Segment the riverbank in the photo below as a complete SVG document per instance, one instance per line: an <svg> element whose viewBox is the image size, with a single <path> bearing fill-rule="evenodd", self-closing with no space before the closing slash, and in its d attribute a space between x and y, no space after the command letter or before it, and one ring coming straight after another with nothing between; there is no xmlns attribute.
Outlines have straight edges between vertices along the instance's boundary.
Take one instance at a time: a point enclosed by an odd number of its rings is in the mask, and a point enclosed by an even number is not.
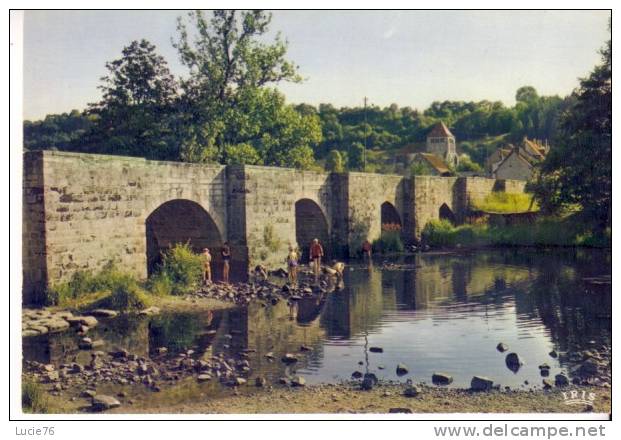
<svg viewBox="0 0 621 440"><path fill-rule="evenodd" d="M521 390L476 392L460 389L450 389L420 385L416 387L419 392L415 397L406 397L404 393L408 386L404 384L381 384L368 391L362 391L356 383L344 383L288 388L280 387L258 388L248 386L243 389L230 389L219 395L199 396L196 400L171 402L170 397L162 395L149 399L132 401L129 405L125 399L119 398L121 406L111 409L106 413L119 414L335 414L384 414L393 412L437 414L444 413L582 413L589 412L609 414L611 410L611 390L599 387L581 387L561 389L530 391ZM51 396L50 412L81 413L85 401L68 401L56 396ZM568 404L563 394L571 398L570 391L578 391L580 396L585 395L587 403Z"/></svg>
<svg viewBox="0 0 621 440"><path fill-rule="evenodd" d="M22 308L22 337L30 337L67 331L73 327L78 334L86 334L89 330L97 325L99 319L113 319L121 313L117 310L98 308L87 311L82 311L71 307L52 306L39 308ZM138 315L151 315L166 312L177 313L227 309L235 305L222 299L210 297L187 295L189 296L176 296L154 297L149 307L142 310L133 312Z"/></svg>
<svg viewBox="0 0 621 440"><path fill-rule="evenodd" d="M150 408L151 412L204 413L212 414L283 413L356 413L379 414L394 412L433 413L559 413L593 411L599 413L610 413L611 391L586 389L580 391L593 392L597 395L591 409L585 405L570 406L566 404L561 391L543 392L545 391L531 392L524 391L475 393L467 390L440 389L428 387L422 388L419 397L405 397L403 385L390 385L382 386L370 391L360 391L348 385L326 385L309 387L304 389L271 390L257 395L233 395L206 402L201 402L173 407L160 407ZM126 412L140 411L140 408L133 408Z"/></svg>
<svg viewBox="0 0 621 440"><path fill-rule="evenodd" d="M531 222L516 224L489 224L485 222L473 224L465 224L456 226L447 220L435 220L428 223L422 231L422 242L427 246L444 248L459 247L475 248L498 247L564 247L611 248L611 228L600 230L573 217L568 217L563 219L549 218L544 218Z"/></svg>
<svg viewBox="0 0 621 440"><path fill-rule="evenodd" d="M248 283L208 285L189 295L169 297L177 309L162 309L160 313L143 315L138 311L113 317L100 316L98 325L80 318L65 332L23 339L23 380L32 411L63 413L117 412L121 413L282 412L385 412L396 407L418 412L443 412L442 401L450 401L448 411L511 411L568 411L550 401L550 394L572 391L610 395L611 369L609 281L601 276L607 264L599 259L551 265L562 260L561 255L516 258L513 252L476 255L463 252L428 252L413 260L384 260L373 265L348 266L343 287L323 276L318 285L307 284L305 271L296 290L285 284L281 272L268 282L252 278ZM401 337L381 338L386 323ZM408 378L418 383L416 391L405 394ZM436 274L445 272L451 267L453 283ZM517 328L513 326L517 299L520 312ZM417 289L413 293L410 272L416 272ZM435 296L412 295L433 289ZM589 322L589 327L573 326L572 322ZM209 310L215 300L223 310ZM368 330L369 340L359 337ZM412 350L413 341L421 345ZM587 408L568 409L579 412Z"/></svg>

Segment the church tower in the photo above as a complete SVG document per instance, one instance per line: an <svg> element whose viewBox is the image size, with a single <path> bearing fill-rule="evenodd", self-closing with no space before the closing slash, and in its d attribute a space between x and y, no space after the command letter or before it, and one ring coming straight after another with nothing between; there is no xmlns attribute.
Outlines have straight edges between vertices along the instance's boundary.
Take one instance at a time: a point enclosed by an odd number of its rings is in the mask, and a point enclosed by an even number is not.
<svg viewBox="0 0 621 440"><path fill-rule="evenodd" d="M458 157L456 151L456 145L455 138L443 122L439 122L431 130L427 137L426 144L427 152L434 154L442 158L449 166L456 167L458 163Z"/></svg>

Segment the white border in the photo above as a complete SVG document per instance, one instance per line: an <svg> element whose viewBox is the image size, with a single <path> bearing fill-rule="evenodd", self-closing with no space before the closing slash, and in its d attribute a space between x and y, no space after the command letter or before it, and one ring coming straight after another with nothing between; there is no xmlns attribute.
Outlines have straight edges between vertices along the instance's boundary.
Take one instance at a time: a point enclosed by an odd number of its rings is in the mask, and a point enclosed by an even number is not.
<svg viewBox="0 0 621 440"><path fill-rule="evenodd" d="M21 63L22 59L21 43L21 13L11 12L10 33L11 86L10 93L10 125L11 129L10 152L10 174L10 260L1 265L3 273L10 266L11 288L7 295L12 297L11 320L15 329L20 321L21 295L21 156L19 148L21 144L22 110ZM417 2L387 1L376 4L366 1L353 3L320 0L291 3L283 1L268 0L260 2L240 1L184 2L183 7L189 9L199 7L204 8L227 7L243 8L258 7L272 9L297 7L358 9L389 8L397 9L414 7L444 9L469 7L467 9L486 8L518 9L539 8L574 8L605 9L612 8L614 3L610 1L593 1L587 2L567 1L560 3L527 0L519 2L472 1L467 3L456 1ZM87 436L91 438L107 438L118 433L122 436L151 435L160 438L178 436L180 430L198 430L197 434L216 435L258 434L257 428L264 428L268 425L250 422L220 425L222 430L214 429L215 425L159 423L110 423L102 424L64 423L56 422L58 438L74 438ZM324 434L336 437L340 435L371 437L386 436L386 429L402 429L401 434L425 438L433 437L431 426L440 424L431 422L416 426L399 424L362 424L355 427L349 424L330 424L325 432L315 423L310 430L301 430L299 426L270 426L269 430L274 435L284 433L297 439L313 437ZM11 418L22 418L19 389L20 377L21 341L20 332L14 332L10 352ZM54 2L53 6L58 9L71 8L165 8L178 5L160 0L135 2L112 0L104 2L100 1L84 2L70 1ZM541 418L541 414L516 415L510 414L442 414L416 415L372 415L373 419L410 419L429 416L435 419L478 418L501 420ZM370 417L362 415L277 415L278 419L301 419L364 420ZM224 415L173 415L178 420L198 419L269 419L271 416L259 415L228 416ZM97 419L122 418L128 420L160 420L167 417L163 415L99 415ZM51 3L39 0L22 2L12 6L23 8L49 8ZM551 417L571 420L577 417L573 414L555 415ZM45 417L27 416L30 420L60 418L46 415ZM42 426L47 424L33 423L12 423L23 426ZM613 10L613 40L618 21ZM85 419L93 416L71 415L75 419ZM613 152L613 163L617 164L618 153ZM454 422L446 425L466 425L470 423ZM6 398L3 402L3 409L8 412ZM613 294L613 309L617 311L616 302ZM487 422L471 423L483 427ZM2 369L6 373L7 363L3 362ZM610 424L606 435L613 434ZM6 192L2 194L6 205ZM618 333L613 327L613 337ZM617 268L613 258L613 270ZM619 393L614 389L614 398ZM618 93L614 92L614 103ZM3 332L8 327L5 323Z"/></svg>

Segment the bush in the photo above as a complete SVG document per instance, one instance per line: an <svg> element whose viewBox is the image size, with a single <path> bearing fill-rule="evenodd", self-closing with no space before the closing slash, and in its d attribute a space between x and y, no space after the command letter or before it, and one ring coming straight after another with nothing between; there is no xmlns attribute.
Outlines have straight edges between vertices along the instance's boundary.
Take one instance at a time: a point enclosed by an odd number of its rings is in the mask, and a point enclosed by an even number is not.
<svg viewBox="0 0 621 440"><path fill-rule="evenodd" d="M570 246L611 247L611 231L596 232L587 228L584 224L570 220L554 218L546 218L530 224L499 226L491 226L483 224L454 226L446 220L434 220L427 223L422 232L422 241L426 244L441 247L450 247L458 245L469 246L483 246L487 245L502 246Z"/></svg>
<svg viewBox="0 0 621 440"><path fill-rule="evenodd" d="M455 227L447 220L441 219L443 220L432 220L426 224L421 234L422 241L427 244L437 246L451 246L455 245Z"/></svg>
<svg viewBox="0 0 621 440"><path fill-rule="evenodd" d="M84 271L76 271L69 281L51 286L47 293L47 304L52 305L57 305L65 307L80 308L104 307L119 310L130 310L146 306L149 301L146 292L142 289L134 276L120 270L112 263L108 263L101 271L95 274Z"/></svg>
<svg viewBox="0 0 621 440"><path fill-rule="evenodd" d="M400 231L383 231L380 238L374 241L372 246L375 251L383 253L400 252L404 252L404 246L401 237Z"/></svg>
<svg viewBox="0 0 621 440"><path fill-rule="evenodd" d="M151 301L147 294L134 280L125 284L120 284L113 289L110 294L102 299L95 302L88 306L92 308L107 308L124 311L141 310L151 305Z"/></svg>
<svg viewBox="0 0 621 440"><path fill-rule="evenodd" d="M270 252L275 253L280 249L281 245L281 241L278 236L272 224L269 224L264 227L263 232L263 242Z"/></svg>
<svg viewBox="0 0 621 440"><path fill-rule="evenodd" d="M32 381L26 381L22 383L22 408L24 412L37 413L48 413L50 409L50 403L46 392L40 384Z"/></svg>
<svg viewBox="0 0 621 440"><path fill-rule="evenodd" d="M159 297L171 295L173 290L173 284L171 280L162 272L158 272L149 279L148 284L148 288L150 292L154 295Z"/></svg>
<svg viewBox="0 0 621 440"><path fill-rule="evenodd" d="M181 295L189 293L195 290L202 279L203 269L203 261L201 256L193 252L188 244L176 244L164 253L162 263L156 276L165 278L169 281L158 281L158 288L165 289L164 283L169 283L171 287L170 293L177 295Z"/></svg>

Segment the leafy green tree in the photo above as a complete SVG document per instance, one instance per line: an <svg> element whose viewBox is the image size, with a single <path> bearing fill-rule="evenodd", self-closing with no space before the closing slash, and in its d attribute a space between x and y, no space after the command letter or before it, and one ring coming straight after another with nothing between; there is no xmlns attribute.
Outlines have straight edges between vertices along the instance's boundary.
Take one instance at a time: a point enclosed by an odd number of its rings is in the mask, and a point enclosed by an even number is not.
<svg viewBox="0 0 621 440"><path fill-rule="evenodd" d="M93 117L73 109L70 113L65 113L58 115L47 115L42 121L24 121L24 146L25 150L30 151L47 149L64 150L72 150L79 140L92 128L93 122Z"/></svg>
<svg viewBox="0 0 621 440"><path fill-rule="evenodd" d="M534 101L538 98L538 94L535 88L531 86L522 86L517 90L515 98L517 102L530 103Z"/></svg>
<svg viewBox="0 0 621 440"><path fill-rule="evenodd" d="M250 113L241 114L240 109L246 107L257 108L257 102L245 102L261 98L261 90L266 86L284 81L300 82L301 78L297 73L297 67L285 59L287 45L278 34L272 42L265 42L271 19L271 14L260 11L215 10L208 19L202 11L189 12L187 19L195 26L191 34L185 21L180 16L178 23L179 38L174 44L179 53L181 61L190 71L190 77L182 82L187 110L191 115L188 124L202 126L212 139L204 139L204 145L216 145L219 161L227 161L227 145L234 145L246 141L232 127L241 126L252 134L261 129L256 114ZM263 160L270 164L281 161L270 157ZM293 146L300 152L301 145ZM196 142L202 143L199 137Z"/></svg>
<svg viewBox="0 0 621 440"><path fill-rule="evenodd" d="M315 115L305 115L300 113L292 106L286 104L284 96L276 90L266 88L249 90L238 107L232 110L232 115L226 128L227 138L232 139L237 143L245 142L251 144L256 149L265 165L269 165L310 169L314 164L314 153L313 148L321 142L321 129L319 117Z"/></svg>
<svg viewBox="0 0 621 440"><path fill-rule="evenodd" d="M259 165L263 163L259 154L253 146L247 143L243 143L234 145L227 146L227 157L226 164L247 165Z"/></svg>
<svg viewBox="0 0 621 440"><path fill-rule="evenodd" d="M410 175L413 176L422 176L431 175L430 169L422 163L420 162L413 162L410 168Z"/></svg>
<svg viewBox="0 0 621 440"><path fill-rule="evenodd" d="M589 76L580 81L580 85L573 93L574 102L562 121L562 132L561 141L549 154L542 166L541 176L536 185L535 191L541 205L564 206L578 204L582 209L584 214L603 228L611 223L612 179L612 141L611 137L612 121L612 92L611 41L609 40L601 51L602 63L596 66Z"/></svg>
<svg viewBox="0 0 621 440"><path fill-rule="evenodd" d="M102 83L98 88L103 92L101 101L89 105L89 113L94 116L94 126L81 140L86 146L87 151L102 153L134 155L157 159L175 159L178 155L174 130L174 105L177 95L177 82L170 72L164 58L157 54L155 46L144 39L140 41L134 41L122 50L122 57L106 64L109 73L102 78Z"/></svg>
<svg viewBox="0 0 621 440"><path fill-rule="evenodd" d="M457 172L468 172L483 173L483 168L477 163L471 160L470 156L466 154L462 154L459 159L459 163L456 169Z"/></svg>
<svg viewBox="0 0 621 440"><path fill-rule="evenodd" d="M365 150L364 145L360 142L354 142L351 146L348 153L349 161L349 168L353 170L364 170L364 160Z"/></svg>
<svg viewBox="0 0 621 440"><path fill-rule="evenodd" d="M338 172L343 172L345 167L344 168L344 163L343 158L339 150L331 150L326 159L326 163L325 167L327 171Z"/></svg>

